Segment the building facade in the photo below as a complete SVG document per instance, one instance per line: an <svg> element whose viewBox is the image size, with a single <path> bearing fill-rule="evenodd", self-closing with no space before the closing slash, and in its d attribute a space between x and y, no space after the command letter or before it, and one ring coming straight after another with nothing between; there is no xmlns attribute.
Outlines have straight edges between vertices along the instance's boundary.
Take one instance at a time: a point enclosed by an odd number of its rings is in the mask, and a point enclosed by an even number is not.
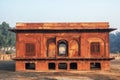
<svg viewBox="0 0 120 80"><path fill-rule="evenodd" d="M113 58L110 58L109 53L109 32L115 29L109 28L109 23L105 22L93 22L87 23L88 22L84 23L17 23L16 25L16 29L14 29L10 30L16 33L16 58L13 59L16 61L16 71L30 71L28 70L37 71L62 71L60 70L69 71L75 70L78 71L99 70L109 70L110 68L110 60Z"/></svg>

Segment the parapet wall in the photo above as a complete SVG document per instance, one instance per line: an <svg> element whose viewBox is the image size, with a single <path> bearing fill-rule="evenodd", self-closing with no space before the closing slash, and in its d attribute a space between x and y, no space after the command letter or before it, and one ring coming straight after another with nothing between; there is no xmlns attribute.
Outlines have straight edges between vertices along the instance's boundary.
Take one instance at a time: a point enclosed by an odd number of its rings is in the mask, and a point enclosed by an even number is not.
<svg viewBox="0 0 120 80"><path fill-rule="evenodd" d="M16 25L16 29L105 29L109 27L109 23L107 22L80 22L82 23L78 22L80 23L17 23Z"/></svg>

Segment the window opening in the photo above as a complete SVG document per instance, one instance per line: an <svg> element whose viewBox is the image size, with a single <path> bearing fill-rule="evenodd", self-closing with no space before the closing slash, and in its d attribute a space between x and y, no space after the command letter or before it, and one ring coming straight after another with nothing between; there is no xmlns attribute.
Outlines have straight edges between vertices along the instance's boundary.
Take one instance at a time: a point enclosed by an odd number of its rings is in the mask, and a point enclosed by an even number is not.
<svg viewBox="0 0 120 80"><path fill-rule="evenodd" d="M59 69L63 70L67 70L67 63L59 63L58 66Z"/></svg>
<svg viewBox="0 0 120 80"><path fill-rule="evenodd" d="M34 56L35 54L35 44L31 43L26 43L26 56Z"/></svg>
<svg viewBox="0 0 120 80"><path fill-rule="evenodd" d="M35 63L25 63L25 68L28 70L35 70Z"/></svg>
<svg viewBox="0 0 120 80"><path fill-rule="evenodd" d="M50 63L48 64L49 70L55 70L55 63Z"/></svg>
<svg viewBox="0 0 120 80"><path fill-rule="evenodd" d="M91 45L91 54L97 54L95 53L99 54L100 52L100 43L98 42L92 42Z"/></svg>
<svg viewBox="0 0 120 80"><path fill-rule="evenodd" d="M70 69L75 70L77 70L77 63L70 63Z"/></svg>
<svg viewBox="0 0 120 80"><path fill-rule="evenodd" d="M90 69L93 70L100 70L101 68L101 63L90 63Z"/></svg>

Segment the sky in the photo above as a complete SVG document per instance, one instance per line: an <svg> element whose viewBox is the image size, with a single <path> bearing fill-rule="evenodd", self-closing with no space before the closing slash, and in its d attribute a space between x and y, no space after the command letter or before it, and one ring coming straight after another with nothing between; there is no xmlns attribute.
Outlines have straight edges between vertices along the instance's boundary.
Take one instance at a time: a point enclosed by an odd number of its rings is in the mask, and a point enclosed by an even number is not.
<svg viewBox="0 0 120 80"><path fill-rule="evenodd" d="M111 28L118 28L116 29L120 30L120 0L0 0L0 23L2 23L4 21L8 23L11 27L15 27L16 23L19 22L109 22Z"/></svg>

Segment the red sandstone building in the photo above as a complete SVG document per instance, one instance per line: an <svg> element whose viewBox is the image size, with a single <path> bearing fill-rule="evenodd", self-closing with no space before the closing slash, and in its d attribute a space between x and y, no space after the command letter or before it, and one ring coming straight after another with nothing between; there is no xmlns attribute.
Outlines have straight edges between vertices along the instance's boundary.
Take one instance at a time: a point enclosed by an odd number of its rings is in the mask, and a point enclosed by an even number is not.
<svg viewBox="0 0 120 80"><path fill-rule="evenodd" d="M115 29L109 28L109 24L106 22L98 22L92 23L93 22L89 23L17 23L16 25L16 29L11 30L14 32L16 32L16 47L17 51L16 52L16 58L13 59L16 61L16 71L25 71L29 70L38 71L58 71L62 70L69 71L75 70L77 71L98 70L109 70L110 68L110 62L111 58L109 56L109 32Z"/></svg>

